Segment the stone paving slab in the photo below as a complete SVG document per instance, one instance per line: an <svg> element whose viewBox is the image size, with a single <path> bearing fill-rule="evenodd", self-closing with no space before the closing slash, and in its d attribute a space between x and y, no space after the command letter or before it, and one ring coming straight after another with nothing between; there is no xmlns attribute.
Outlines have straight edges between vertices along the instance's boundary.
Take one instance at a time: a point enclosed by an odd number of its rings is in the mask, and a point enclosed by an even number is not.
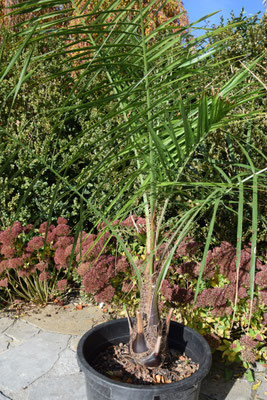
<svg viewBox="0 0 267 400"><path fill-rule="evenodd" d="M67 375L73 375L71 374L79 373L80 371L76 357L76 353L74 353L71 349L67 348L66 350L62 351L58 359L51 370L45 375L50 378L55 377L59 377Z"/></svg>
<svg viewBox="0 0 267 400"><path fill-rule="evenodd" d="M45 307L39 309L34 313L22 317L24 321L31 323L44 330L60 333L67 333L73 335L81 335L96 325L107 320L107 315L97 306L90 304L87 305L80 310L77 310L75 304L64 307L50 304Z"/></svg>
<svg viewBox="0 0 267 400"><path fill-rule="evenodd" d="M11 319L6 317L2 317L1 319L0 317L0 333L2 333L6 331L9 327L13 325L15 321Z"/></svg>
<svg viewBox="0 0 267 400"><path fill-rule="evenodd" d="M69 343L69 347L72 351L76 352L77 351L78 343L81 337L82 336L72 336Z"/></svg>
<svg viewBox="0 0 267 400"><path fill-rule="evenodd" d="M0 336L0 353L4 353L2 352L7 351L11 344L13 340L13 339L3 334L1 335Z"/></svg>
<svg viewBox="0 0 267 400"><path fill-rule="evenodd" d="M227 381L223 379L218 380L215 382L208 376L203 382L201 387L201 391L203 399L218 400L251 400L251 385L249 382L242 380L238 380L240 379Z"/></svg>
<svg viewBox="0 0 267 400"><path fill-rule="evenodd" d="M3 353L0 352L0 400L86 400L86 393L84 376L79 369L76 358L76 350L80 335L65 334L46 331L27 322L19 320L13 321L7 318L0 318L0 350L2 345ZM253 384L249 383L243 378L226 382L220 373L220 377L213 368L202 384L200 400L267 400L267 383L265 375L265 369L259 364L255 372L256 380ZM251 389L256 382L260 382L255 391ZM16 346L10 346L16 341ZM11 344L8 344L9 339Z"/></svg>
<svg viewBox="0 0 267 400"><path fill-rule="evenodd" d="M267 400L267 381L261 381L261 383L257 388L257 390L255 394L255 399L260 400Z"/></svg>
<svg viewBox="0 0 267 400"><path fill-rule="evenodd" d="M36 399L45 400L86 400L86 390L84 382L84 377L82 373L76 374L54 378L45 378L35 383L29 388L27 400L38 400Z"/></svg>
<svg viewBox="0 0 267 400"><path fill-rule="evenodd" d="M69 337L71 336L42 331L36 336L32 337L20 345L5 352L0 356L0 374L1 378L0 385L0 389L3 393L6 390L19 390L33 383L37 379L49 371L58 359L60 352L67 347Z"/></svg>
<svg viewBox="0 0 267 400"><path fill-rule="evenodd" d="M5 396L0 393L0 400L6 400L9 398Z"/></svg>
<svg viewBox="0 0 267 400"><path fill-rule="evenodd" d="M17 320L16 322L6 329L4 333L8 336L20 342L22 342L29 339L39 333L40 329L33 325L23 321L24 320Z"/></svg>
<svg viewBox="0 0 267 400"><path fill-rule="evenodd" d="M250 383L243 380L236 380L231 388L229 392L225 398L225 400L250 400L251 398L251 385Z"/></svg>

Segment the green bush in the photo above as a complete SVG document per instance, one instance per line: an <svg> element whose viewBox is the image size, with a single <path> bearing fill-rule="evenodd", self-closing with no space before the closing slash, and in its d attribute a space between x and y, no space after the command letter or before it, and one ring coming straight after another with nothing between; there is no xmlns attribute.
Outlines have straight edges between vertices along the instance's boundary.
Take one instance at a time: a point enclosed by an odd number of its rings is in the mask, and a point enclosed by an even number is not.
<svg viewBox="0 0 267 400"><path fill-rule="evenodd" d="M2 125L9 130L7 135L2 134L0 161L1 174L0 178L1 188L1 198L0 203L1 211L0 224L6 228L15 218L25 222L30 220L32 215L37 215L40 221L44 220L48 214L53 192L57 183L53 175L39 162L38 157L45 158L51 157L50 163L58 163L67 156L60 153L60 149L76 134L75 120L54 131L53 127L57 119L57 115L51 111L55 104L62 105L67 96L72 80L70 76L68 80L59 76L52 81L48 79L51 74L57 74L63 66L60 65L63 60L51 60L41 63L36 60L27 68L31 71L35 69L30 79L23 83L15 101L15 106L11 107L13 95L9 96L5 102L6 94L11 92L18 82L24 60L28 56L25 50L17 62L16 67L12 69L0 84L0 97L2 106L0 115ZM12 35L5 31L1 33L4 43L4 51L2 55L1 67L5 68L10 60L16 46L16 42ZM55 205L54 212L70 214L75 206L63 200ZM49 48L53 51L54 46L61 46L60 42L51 41L46 43L46 49ZM32 153L27 152L22 146L26 144L30 146ZM24 202L17 215L16 211L21 201ZM36 57L43 49L35 49ZM63 189L61 184L59 190Z"/></svg>
<svg viewBox="0 0 267 400"><path fill-rule="evenodd" d="M266 144L267 121L266 116L266 96L251 101L246 108L247 112L252 114L233 122L229 121L227 128L223 130L219 129L209 134L205 146L199 148L199 152L193 160L184 171L184 175L188 182L194 182L203 180L218 181L222 179L221 170L229 178L243 172L242 165L249 163L239 144L243 145L258 171L266 167ZM246 18L242 12L238 17L233 16L227 22L222 21L221 26L237 23L236 27L230 28L211 38L210 42L227 39L223 48L216 56L216 61L221 63L220 67L213 68L206 68L208 72L196 77L200 90L217 91L228 78L229 80L241 66L241 62L246 66L256 58L260 56L266 47L266 31L267 17L266 13L260 20L257 16ZM232 192L226 200L230 202L231 208L220 208L217 214L212 241L214 246L226 240L234 244L236 240L237 212L237 203ZM265 253L266 221L264 216L266 210L265 191L258 191L258 203L259 221L257 243L257 254L262 258ZM192 205L202 194L198 191L188 188L185 193L173 198L170 206L169 217L175 219L181 213L185 205ZM256 67L246 80L246 85L240 85L240 90L245 94L253 91L259 82L254 75L265 83L267 67L266 58L262 58L258 62ZM246 192L244 211L244 234L243 239L245 243L249 243L251 236L251 214L252 190ZM203 241L207 234L211 215L209 211L201 216L191 233L197 240ZM242 106L232 111L233 115L245 113ZM203 198L206 193L203 189Z"/></svg>
<svg viewBox="0 0 267 400"><path fill-rule="evenodd" d="M120 121L119 117L110 122L95 129L94 135L83 134L80 140L66 149L63 148L82 132L102 119L107 110L93 104L90 110L86 110L83 115L76 116L69 112L66 116L64 121L58 119L57 112L53 111L56 106L61 107L68 97L74 82L71 73L62 77L62 69L71 69L72 65L68 59L68 55L63 52L59 59L54 57L38 62L38 58L43 50L37 47L34 52L37 57L28 68L33 73L30 79L23 83L15 101L15 106L11 107L14 93L13 89L19 80L24 61L28 51L24 51L17 63L17 68L13 68L0 84L0 97L2 104L0 111L1 125L7 129L8 135L1 134L0 175L1 196L0 203L1 211L0 226L6 227L16 220L27 222L34 215L37 224L48 218L51 211L53 220L60 214L67 218L73 227L79 220L81 204L77 197L66 188L62 182L58 182L55 176L39 159L45 160L48 165L58 170L75 156L78 150L84 151L84 157L65 169L65 175L70 181L80 171L83 175L83 179L80 183L83 187L83 194L98 202L100 197L104 198L112 186L108 187L101 187L102 175L98 171L94 178L87 182L88 168L94 169L94 158L97 152L104 158L109 150L104 141L98 146L98 138ZM2 28L0 35L3 39L4 47L1 67L5 69L17 44L13 36ZM59 40L47 39L45 51L59 50L65 44ZM89 101L96 102L99 93L95 92L88 98L78 100L80 105ZM116 185L118 178L123 175L123 167L117 176L110 176L111 183ZM89 219L95 220L92 215L88 214L84 225L90 227ZM94 80L94 85L104 81L97 76ZM23 148L24 144L30 145L31 153ZM53 194L57 189L57 201L53 202ZM7 93L12 93L5 103L4 101Z"/></svg>

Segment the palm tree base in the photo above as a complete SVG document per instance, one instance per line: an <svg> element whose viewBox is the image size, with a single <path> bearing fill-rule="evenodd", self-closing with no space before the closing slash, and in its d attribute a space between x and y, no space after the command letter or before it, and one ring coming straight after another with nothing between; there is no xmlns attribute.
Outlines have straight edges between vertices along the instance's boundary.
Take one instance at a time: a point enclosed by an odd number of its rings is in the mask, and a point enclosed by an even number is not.
<svg viewBox="0 0 267 400"><path fill-rule="evenodd" d="M104 400L108 399L117 400L156 400L186 400L197 400L199 396L201 382L208 373L211 365L211 352L209 346L204 338L192 329L175 322L171 322L168 340L169 347L176 349L190 357L194 361L199 364L199 369L189 377L177 382L169 384L153 385L138 385L130 384L114 381L99 373L92 368L92 362L97 355L109 346L129 342L129 331L127 319L118 319L101 324L87 332L81 339L78 345L77 355L79 365L85 376L88 400Z"/></svg>

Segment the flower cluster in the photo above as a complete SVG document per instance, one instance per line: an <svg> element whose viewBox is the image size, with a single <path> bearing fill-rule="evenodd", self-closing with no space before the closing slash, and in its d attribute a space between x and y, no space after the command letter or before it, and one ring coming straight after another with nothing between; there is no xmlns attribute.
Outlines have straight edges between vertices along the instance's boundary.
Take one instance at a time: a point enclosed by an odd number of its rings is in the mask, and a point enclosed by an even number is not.
<svg viewBox="0 0 267 400"><path fill-rule="evenodd" d="M195 255L201 246L201 244L194 241L195 240L191 237L185 237L182 241L178 246L176 252L176 257L192 256Z"/></svg>
<svg viewBox="0 0 267 400"><path fill-rule="evenodd" d="M219 317L232 314L234 302L245 304L249 308L250 265L251 261L251 250L248 245L241 251L241 255L238 278L237 276L236 261L236 250L234 246L227 242L222 242L220 246L216 247L208 252L202 278L205 282L201 292L198 296L194 309L209 309L212 316ZM176 257L170 268L166 279L162 282L161 293L165 299L173 306L178 303L182 306L185 305L192 305L194 296L193 292L196 285L200 270L200 264L196 255L200 245L190 237L186 237L179 245L176 252ZM257 258L256 263L256 272L255 281L258 297L255 298L253 304L254 310L258 309L258 301L261 304L266 304L267 293L266 289L267 283L267 271L264 265ZM236 297L237 278L238 280L238 292Z"/></svg>
<svg viewBox="0 0 267 400"><path fill-rule="evenodd" d="M185 322L190 326L198 330L205 336L212 347L223 352L223 357L229 357L230 361L241 360L248 365L263 357L262 350L264 326L266 326L267 316L263 311L267 303L267 273L266 268L260 260L256 259L255 284L255 294L252 304L250 298L250 279L251 247L245 246L241 253L239 271L237 276L236 259L236 248L228 242L223 242L218 246L208 252L204 268L199 294L194 305L194 296L201 265L198 252L199 245L192 240L192 246L190 242L191 238L186 238L179 246L175 258L161 287L161 293L163 300L176 309L179 322ZM248 329L250 319L254 328L249 330L252 337L244 335L238 340L240 333ZM237 338L233 343L232 334Z"/></svg>
<svg viewBox="0 0 267 400"><path fill-rule="evenodd" d="M216 247L213 251L209 251L208 254L205 266L204 277L212 277L216 272L216 265L219 269L219 273L227 278L230 282L235 283L237 280L236 257L236 249L231 243L227 242L222 242L220 246ZM249 286L250 282L250 274L251 252L251 248L247 246L241 251L241 255L240 261L238 278L239 286ZM266 286L267 276L266 267L265 269L263 265L257 258L256 263L256 271L258 271L256 275L256 283L259 284L261 280L262 287Z"/></svg>
<svg viewBox="0 0 267 400"><path fill-rule="evenodd" d="M96 301L112 302L118 281L120 289L125 290L123 286L123 276L129 269L129 263L124 255L117 254L118 243L115 238L106 231L104 222L97 227L97 234L80 232L78 239L75 243L66 219L59 217L55 225L44 222L36 229L31 225L23 226L18 222L11 227L0 233L0 277L1 287L6 287L8 280L7 275L10 270L16 271L17 277L22 280L35 276L39 282L50 284L53 280L57 280L55 287L62 292L67 286L66 274L68 270L75 271L81 278L84 292L93 296ZM145 219L131 214L125 221L116 221L112 224L133 235L145 231ZM20 236L21 232L25 235ZM120 280L114 281L115 278Z"/></svg>
<svg viewBox="0 0 267 400"><path fill-rule="evenodd" d="M242 335L239 341L239 342L242 347L241 352L242 360L251 364L254 364L256 360L256 356L253 350L256 346L257 345L257 341L253 340L250 336L244 335Z"/></svg>
<svg viewBox="0 0 267 400"><path fill-rule="evenodd" d="M120 223L121 227L132 228L134 228L138 233L145 230L146 222L145 218L139 217L135 215L130 215L130 216L125 219L125 220Z"/></svg>
<svg viewBox="0 0 267 400"><path fill-rule="evenodd" d="M81 263L77 270L78 274L82 277L82 281L84 288L85 293L94 295L95 300L98 302L105 302L110 303L112 300L115 293L115 289L112 285L112 281L117 273L121 272L125 272L128 266L126 259L122 256L117 258L114 256L106 253L101 255L97 258L93 260L90 252L85 256L90 258L90 261L88 261Z"/></svg>
<svg viewBox="0 0 267 400"><path fill-rule="evenodd" d="M236 294L237 278L238 280L238 288L237 301L238 303L244 299L249 299L249 294L248 289L250 285L250 274L251 250L249 246L242 249L238 276L236 266L236 250L234 246L227 242L222 242L221 245L208 252L202 279L207 283L203 290L198 296L196 303L195 308L203 308L210 307L212 315L222 316L231 313L232 306L235 301ZM169 279L163 282L161 291L167 301L174 301L175 293L177 290L177 285L173 277L177 274L176 281L183 282L183 286L187 293L186 299L188 303L191 297L192 283L196 282L200 269L200 262L196 260L188 262L183 262L176 266L174 264L170 270ZM255 284L257 285L260 302L266 304L267 271L264 265L257 259L256 264ZM177 255L192 256L197 251L199 244L193 241L191 246L188 238L179 245ZM218 285L218 279L224 279L224 285ZM255 299L255 307L257 307L257 299Z"/></svg>
<svg viewBox="0 0 267 400"><path fill-rule="evenodd" d="M24 227L20 222L15 222L12 226L0 232L0 287L8 289L1 298L3 299L7 298L7 292L11 296L19 296L23 293L23 297L33 301L37 301L46 302L54 289L55 285L54 282L58 280L64 281L68 264L68 258L65 251L71 247L75 239L70 235L70 228L64 218L59 217L56 225L50 225L46 222L42 223L38 229L34 229L33 225L29 224ZM38 286L40 290L35 292L28 290L30 283L34 287L36 281L40 282ZM61 283L59 289L63 290L63 283Z"/></svg>

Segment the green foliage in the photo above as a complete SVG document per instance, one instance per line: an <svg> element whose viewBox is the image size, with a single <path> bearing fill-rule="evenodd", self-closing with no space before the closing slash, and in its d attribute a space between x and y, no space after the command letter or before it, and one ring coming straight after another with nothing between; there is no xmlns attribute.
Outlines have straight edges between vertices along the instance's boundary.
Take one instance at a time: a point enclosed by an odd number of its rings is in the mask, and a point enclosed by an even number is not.
<svg viewBox="0 0 267 400"><path fill-rule="evenodd" d="M55 178L38 160L35 156L28 153L17 141L30 147L34 154L43 158L54 154L54 162L61 162L67 155L57 154L62 147L76 134L75 120L64 126L64 130L55 127L58 116L52 112L55 104L62 104L65 100L68 88L71 83L71 77L58 77L52 81L49 76L60 72L62 59L55 60L51 59L40 63L37 57L45 51L53 51L55 45L61 47L60 41L51 40L35 47L33 54L34 60L30 65L31 77L23 83L12 107L14 89L19 79L28 51L24 50L17 62L16 67L11 70L0 83L1 114L1 124L7 129L5 133L1 132L1 153L0 158L1 178L1 211L0 224L5 227L9 225L15 218L25 222L30 220L32 215L38 216L36 223L47 218L53 192L57 183ZM6 68L16 48L17 43L10 33L2 29L3 49L1 64L2 71ZM73 200L67 203L64 199L55 204L55 212L69 215L75 212L75 204ZM14 141L10 140L9 134L13 135ZM62 183L58 188L61 193Z"/></svg>
<svg viewBox="0 0 267 400"><path fill-rule="evenodd" d="M224 129L218 129L207 135L205 146L200 146L198 153L186 172L188 181L208 179L217 182L222 179L226 182L234 176L240 174L244 176L246 166L248 161L241 145L248 152L253 163L257 170L263 170L266 166L266 158L262 155L266 154L266 95L252 100L246 106L251 115L245 116L238 120L229 121ZM232 16L229 21L222 21L221 26L227 28L209 39L210 44L218 40L225 40L225 46L214 56L217 63L213 68L208 68L200 75L196 77L200 88L211 87L215 91L221 87L221 82L230 78L242 65L246 65L266 49L266 29L267 17L265 13L260 21L257 15L253 17L247 18L241 13L239 17ZM236 229L238 217L236 195L236 191L232 191L225 198L228 207L220 207L217 213L212 241L214 245L224 240L236 243ZM247 76L246 80L236 87L232 95L239 92L246 93L252 92L259 82L255 77L266 83L266 57L258 61L253 72ZM264 217L266 210L265 191L262 187L258 192L258 203L259 219L257 243L257 252L260 257L264 256L265 250L266 222ZM252 204L252 190L245 191L245 198L243 214L243 225L242 242L249 243L251 236ZM175 198L171 202L170 217L174 217L181 212L181 199L183 204L190 201L191 206L197 202L199 193L189 188L184 196L179 196L178 203ZM209 221L211 217L211 211L207 210L198 221L192 233L195 238L202 242L207 235ZM230 115L244 114L244 104L231 111ZM235 22L239 25L232 27Z"/></svg>
<svg viewBox="0 0 267 400"><path fill-rule="evenodd" d="M39 159L47 159L53 165L60 165L69 162L76 153L79 147L84 153L83 159L73 163L66 173L70 179L79 171L81 176L89 163L93 166L92 159L97 151L105 158L108 150L103 148L104 142L99 149L94 148L90 153L90 142L94 142L106 132L114 127L120 120L119 116L94 130L94 135L84 134L78 142L71 143L80 133L100 121L109 109L100 110L96 106L80 115L76 116L69 113L62 119L57 112L54 112L55 104L59 107L63 105L67 98L74 81L70 73L62 76L62 72L72 66L66 54L40 61L39 57L45 52L60 52L64 43L58 39L48 39L45 44L38 42L33 53L33 60L30 66L31 78L23 83L16 97L14 107L12 107L14 91L28 54L26 49L16 63L16 67L11 70L0 83L0 91L1 107L0 112L1 126L6 128L6 132L1 132L0 176L1 194L0 206L2 210L0 218L0 226L5 227L9 226L15 219L26 223L34 215L36 224L48 218L54 191L57 191L58 200L53 204L53 211L55 216L61 214L68 218L73 226L79 221L81 201L74 195L69 193L62 182L58 182L54 174L41 163ZM10 57L16 49L17 41L9 31L2 29L1 33L3 49L1 67L3 72L10 61ZM110 187L101 186L102 177L100 173L95 179L87 183L84 188L84 194L97 198L106 194ZM98 76L94 81L94 85L99 85L99 92L95 91L91 96L92 101L96 100L101 90L102 79ZM115 184L123 172L123 167L121 171L114 171L113 175ZM28 146L32 153L27 152L23 146ZM77 99L78 104L82 105L83 100ZM83 181L88 177L85 171ZM14 136L12 141L9 135ZM52 75L57 75L51 80Z"/></svg>

